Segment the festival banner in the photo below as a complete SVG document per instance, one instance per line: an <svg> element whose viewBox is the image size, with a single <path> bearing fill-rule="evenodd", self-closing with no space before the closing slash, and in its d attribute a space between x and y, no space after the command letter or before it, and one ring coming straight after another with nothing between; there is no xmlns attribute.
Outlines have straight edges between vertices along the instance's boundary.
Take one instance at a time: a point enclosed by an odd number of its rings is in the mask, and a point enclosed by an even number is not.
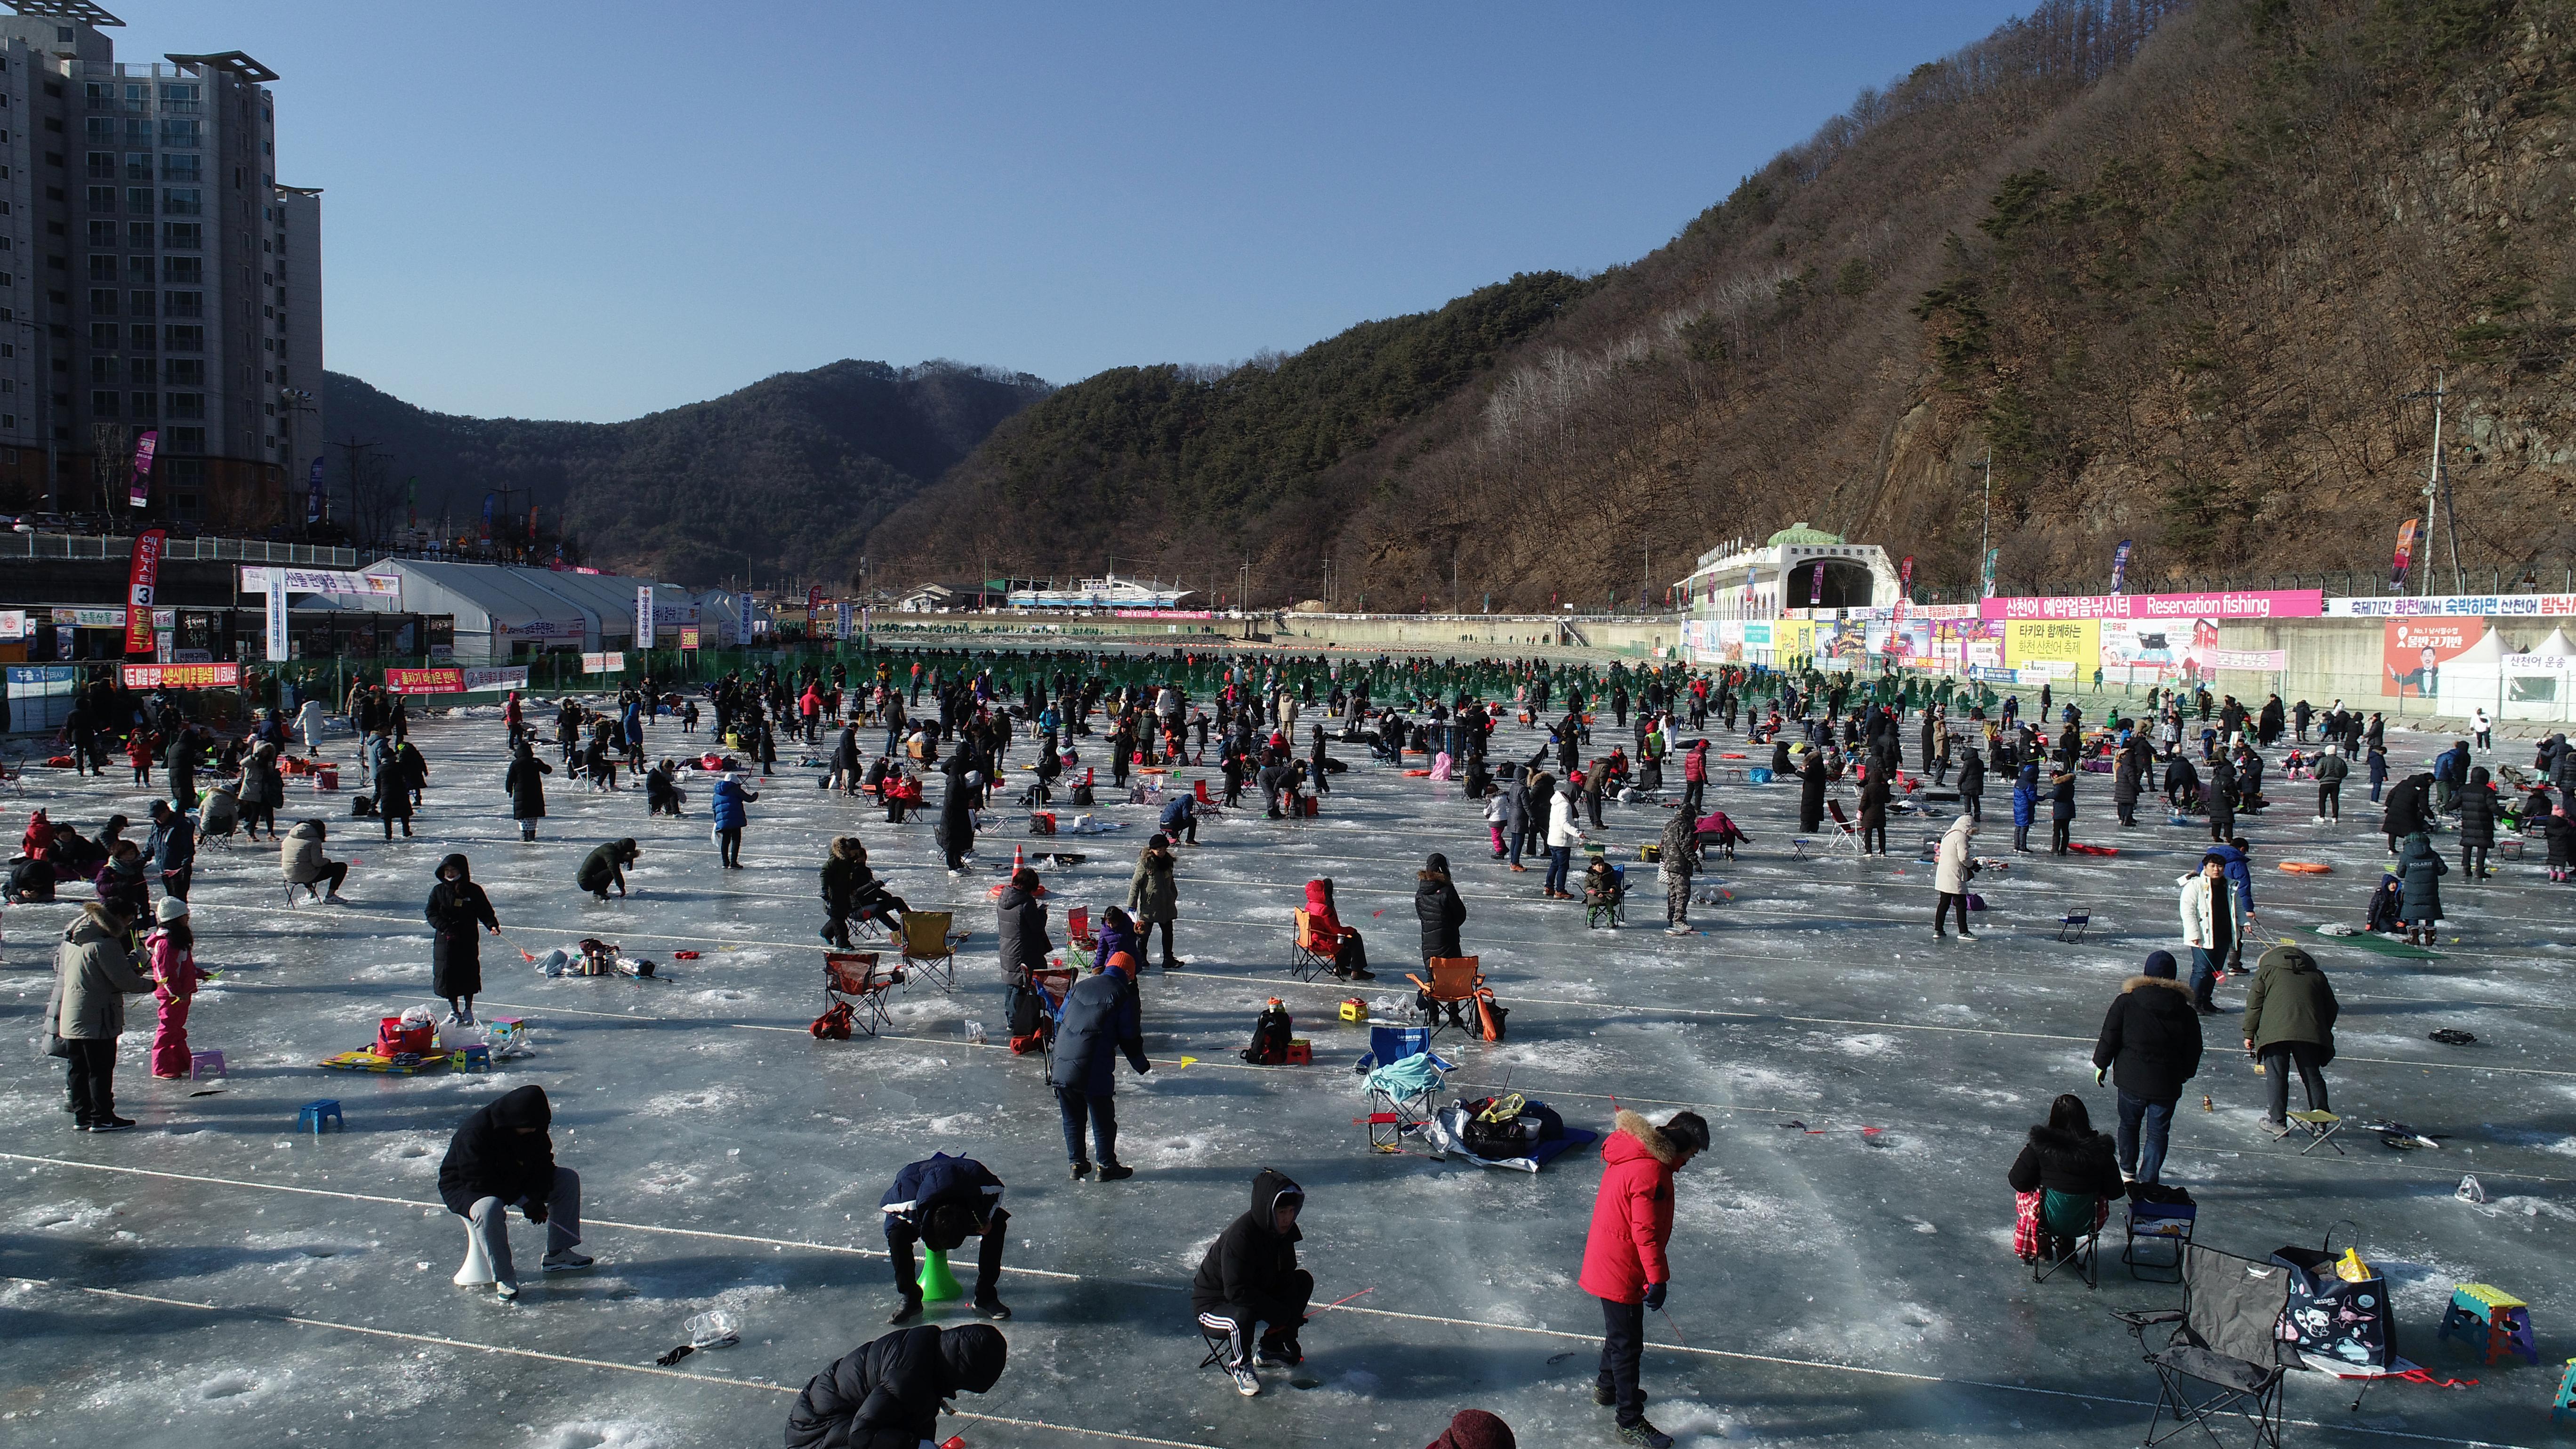
<svg viewBox="0 0 2576 1449"><path fill-rule="evenodd" d="M624 651L608 651L604 652L587 652L582 655L582 671L587 674L622 674L626 669Z"/></svg>
<svg viewBox="0 0 2576 1449"><path fill-rule="evenodd" d="M2219 592L2215 593L1987 598L1982 604L1982 616L1991 619L2030 619L2065 620L2111 619L2190 620L2199 618L2245 620L2322 617L2325 597L2320 590Z"/></svg>
<svg viewBox="0 0 2576 1449"><path fill-rule="evenodd" d="M2112 567L2110 584L2108 592L2113 595L2119 595L2124 591L2125 572L2133 547L2133 540L2122 540L2116 548Z"/></svg>
<svg viewBox="0 0 2576 1449"><path fill-rule="evenodd" d="M324 594L386 599L398 603L402 593L402 575L390 573L380 574L330 570L285 568L276 570L284 575L286 587L290 593ZM244 594L266 593L271 566L247 565L239 568L239 591Z"/></svg>
<svg viewBox="0 0 2576 1449"><path fill-rule="evenodd" d="M515 666L467 668L463 671L463 685L466 692L482 692L506 690L523 690L528 686L529 672L527 665Z"/></svg>
<svg viewBox="0 0 2576 1449"><path fill-rule="evenodd" d="M2391 576L2391 587L2402 587L2408 574L2412 554L2418 533L2419 520L2410 517L2402 524L2398 533Z"/></svg>
<svg viewBox="0 0 2576 1449"><path fill-rule="evenodd" d="M1893 606L1892 620L1902 626L1910 599L1910 592L1915 563L1914 555L1906 555L1901 561L1898 578L1899 588Z"/></svg>
<svg viewBox="0 0 2576 1449"><path fill-rule="evenodd" d="M2005 624L2005 655L2007 664L2021 672L2025 681L2042 676L2052 679L2088 681L2100 665L2100 630L2095 619L2039 620L2017 619Z"/></svg>
<svg viewBox="0 0 2576 1449"><path fill-rule="evenodd" d="M157 431L147 429L138 437L129 489L129 505L141 509L147 505L149 496L149 481L157 445Z"/></svg>
<svg viewBox="0 0 2576 1449"><path fill-rule="evenodd" d="M1981 570L1981 598L1990 599L1995 597L2000 548L1991 548L1986 551Z"/></svg>
<svg viewBox="0 0 2576 1449"><path fill-rule="evenodd" d="M162 557L168 538L168 530L158 527L142 530L134 539L130 556L125 649L128 654L151 654L155 648L152 609Z"/></svg>
<svg viewBox="0 0 2576 1449"><path fill-rule="evenodd" d="M122 666L123 685L128 689L180 688L234 688L241 684L240 664L232 662L212 663L169 663L127 664Z"/></svg>
<svg viewBox="0 0 2576 1449"><path fill-rule="evenodd" d="M2498 618L2576 616L2576 594L2490 594L2486 595L2380 596L2337 598L2326 601L2325 617L2378 617L2461 616Z"/></svg>
<svg viewBox="0 0 2576 1449"><path fill-rule="evenodd" d="M283 662L289 659L291 650L289 627L290 620L287 589L283 570L272 572L268 577L264 594L264 630L265 656L268 662Z"/></svg>
<svg viewBox="0 0 2576 1449"><path fill-rule="evenodd" d="M2278 672L2286 669L2287 650L2211 649L2202 661L2206 669L2257 672Z"/></svg>
<svg viewBox="0 0 2576 1449"><path fill-rule="evenodd" d="M128 612L122 607L59 607L51 610L52 621L58 629L75 628L111 628L121 630L128 628Z"/></svg>
<svg viewBox="0 0 2576 1449"><path fill-rule="evenodd" d="M654 590L650 584L638 585L636 592L635 617L633 636L634 646L639 649L650 649L655 644L658 628L655 606Z"/></svg>
<svg viewBox="0 0 2576 1449"><path fill-rule="evenodd" d="M1820 607L1823 587L1824 566L1821 560L1810 564L1811 574L1809 608Z"/></svg>
<svg viewBox="0 0 2576 1449"><path fill-rule="evenodd" d="M2401 698L2439 698L2441 666L2479 642L2487 633L2487 626L2479 619L2435 619L2431 620L2391 620L2384 623L2383 670L2392 687L2390 692Z"/></svg>
<svg viewBox="0 0 2576 1449"><path fill-rule="evenodd" d="M679 630L679 648L685 652L695 652L701 648L699 625L682 625Z"/></svg>
<svg viewBox="0 0 2576 1449"><path fill-rule="evenodd" d="M496 494L487 491L483 504L480 531L481 540L488 544L491 540L496 506Z"/></svg>
<svg viewBox="0 0 2576 1449"><path fill-rule="evenodd" d="M853 637L855 618L855 608L851 601L839 601L835 608L835 637L846 640Z"/></svg>
<svg viewBox="0 0 2576 1449"><path fill-rule="evenodd" d="M463 691L463 669L454 667L433 667L413 669L390 668L384 671L385 687L390 694L423 694L456 693Z"/></svg>
<svg viewBox="0 0 2576 1449"><path fill-rule="evenodd" d="M309 471L306 521L308 526L318 524L324 516L326 502L323 457L317 455L313 460Z"/></svg>

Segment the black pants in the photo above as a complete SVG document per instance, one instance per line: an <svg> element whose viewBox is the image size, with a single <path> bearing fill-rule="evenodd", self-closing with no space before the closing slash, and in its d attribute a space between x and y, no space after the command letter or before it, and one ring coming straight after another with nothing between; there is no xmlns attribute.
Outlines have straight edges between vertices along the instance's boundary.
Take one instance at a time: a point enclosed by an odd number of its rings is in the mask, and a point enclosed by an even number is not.
<svg viewBox="0 0 2576 1449"><path fill-rule="evenodd" d="M1596 1385L1613 1393L1615 1421L1622 1428L1643 1422L1646 1396L1639 1382L1644 1331L1644 1304L1601 1300L1605 1329Z"/></svg>
<svg viewBox="0 0 2576 1449"><path fill-rule="evenodd" d="M716 833L720 851L720 863L723 868L740 868L739 857L742 833L741 828L719 828Z"/></svg>
<svg viewBox="0 0 2576 1449"><path fill-rule="evenodd" d="M2287 1107L2288 1075L2294 1065L2301 1079L2309 1110L2330 1110L2326 1083L2322 1074L2322 1049L2309 1042L2276 1043L2265 1048L2260 1055L2265 1071L2268 1099L2267 1120L2275 1124L2283 1123Z"/></svg>
<svg viewBox="0 0 2576 1449"><path fill-rule="evenodd" d="M1150 955L1150 948L1156 930L1160 929L1163 945L1161 960L1167 966L1177 963L1173 937L1174 921L1166 920L1140 922L1141 929L1139 943Z"/></svg>
<svg viewBox="0 0 2576 1449"><path fill-rule="evenodd" d="M1860 827L1860 848L1865 852L1873 852L1884 855L1888 853L1884 816L1874 817L1864 817Z"/></svg>
<svg viewBox="0 0 2576 1449"><path fill-rule="evenodd" d="M1982 823L1982 795L1962 793L1962 802L1971 819Z"/></svg>
<svg viewBox="0 0 2576 1449"><path fill-rule="evenodd" d="M116 1038L76 1038L65 1041L71 1054L67 1059L67 1084L71 1110L80 1126L105 1125L115 1117L112 1079L118 1042Z"/></svg>
<svg viewBox="0 0 2576 1449"><path fill-rule="evenodd" d="M349 870L348 862L324 861L321 876L308 884L319 889L326 894L336 894L340 886L345 880Z"/></svg>
<svg viewBox="0 0 2576 1449"><path fill-rule="evenodd" d="M2122 799L2114 798L2119 824L2126 828L2136 825L2135 814L2136 802L2134 798Z"/></svg>
<svg viewBox="0 0 2576 1449"><path fill-rule="evenodd" d="M165 871L160 874L165 895L183 902L187 901L193 875L193 860L173 871Z"/></svg>
<svg viewBox="0 0 2576 1449"><path fill-rule="evenodd" d="M2323 783L2318 786L2318 802L2316 814L2320 817L2340 821L2339 797L2340 781L2332 783Z"/></svg>
<svg viewBox="0 0 2576 1449"><path fill-rule="evenodd" d="M1686 781L1685 787L1683 809L1686 816L1695 822L1701 817L1703 809L1703 800L1706 783L1704 779Z"/></svg>
<svg viewBox="0 0 2576 1449"><path fill-rule="evenodd" d="M2071 840L2072 820L2053 820L2051 827L2051 850L2053 854L2066 854Z"/></svg>
<svg viewBox="0 0 2576 1449"><path fill-rule="evenodd" d="M1281 1276L1275 1286L1277 1296L1252 1302L1219 1304L1197 1310L1197 1321L1203 1329L1228 1335L1227 1367L1247 1366L1253 1329L1263 1326L1262 1340L1297 1339L1313 1295L1314 1280L1309 1272L1294 1268Z"/></svg>
<svg viewBox="0 0 2576 1449"><path fill-rule="evenodd" d="M1167 835L1195 844L1198 819L1194 813L1180 822L1166 827Z"/></svg>
<svg viewBox="0 0 2576 1449"><path fill-rule="evenodd" d="M1958 931L1964 935L1969 933L1968 906L1966 894L1939 891L1936 901L1935 918L1936 935L1943 931L1945 916L1955 907Z"/></svg>
<svg viewBox="0 0 2576 1449"><path fill-rule="evenodd" d="M980 1237L973 1300L980 1304L996 1298L1010 1214L996 1207ZM913 1225L888 1214L885 1229L896 1287L904 1297L918 1301L922 1295L913 1251L921 1235Z"/></svg>
<svg viewBox="0 0 2576 1449"><path fill-rule="evenodd" d="M2462 861L2465 874L2473 881L2484 876L2489 848L2481 846L2462 845Z"/></svg>

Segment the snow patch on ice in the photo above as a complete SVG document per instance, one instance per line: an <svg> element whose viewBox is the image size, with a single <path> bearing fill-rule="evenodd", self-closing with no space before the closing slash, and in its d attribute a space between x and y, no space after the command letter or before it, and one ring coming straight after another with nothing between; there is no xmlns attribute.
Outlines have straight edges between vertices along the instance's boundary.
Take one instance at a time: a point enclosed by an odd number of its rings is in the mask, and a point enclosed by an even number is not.
<svg viewBox="0 0 2576 1449"><path fill-rule="evenodd" d="M544 1431L536 1443L539 1449L652 1449L668 1441L655 1437L652 1426L639 1421L619 1420L607 1421L585 1420L556 1425Z"/></svg>
<svg viewBox="0 0 2576 1449"><path fill-rule="evenodd" d="M647 1100L636 1109L641 1115L662 1117L703 1114L726 1110L748 1103L748 1096L741 1088L716 1083L705 1088L663 1094Z"/></svg>
<svg viewBox="0 0 2576 1449"><path fill-rule="evenodd" d="M965 1112L930 1118L926 1125L926 1130L932 1137L946 1137L960 1135L982 1125L988 1120L985 1114L977 1112Z"/></svg>
<svg viewBox="0 0 2576 1449"><path fill-rule="evenodd" d="M18 1226L39 1231L74 1231L95 1227L114 1215L118 1205L86 1203L57 1203L22 1210L13 1220Z"/></svg>
<svg viewBox="0 0 2576 1449"><path fill-rule="evenodd" d="M200 1401L212 1403L250 1399L263 1396L273 1388L271 1382L250 1370L232 1369L216 1373L197 1386L192 1397Z"/></svg>
<svg viewBox="0 0 2576 1449"><path fill-rule="evenodd" d="M1885 1055L1897 1050L1897 1043L1893 1037L1883 1033L1866 1033L1840 1039L1836 1044L1837 1048L1845 1054L1860 1057Z"/></svg>
<svg viewBox="0 0 2576 1449"><path fill-rule="evenodd" d="M638 1189L649 1194L664 1195L684 1193L701 1181L697 1175L664 1163L657 1162L648 1165L637 1181Z"/></svg>

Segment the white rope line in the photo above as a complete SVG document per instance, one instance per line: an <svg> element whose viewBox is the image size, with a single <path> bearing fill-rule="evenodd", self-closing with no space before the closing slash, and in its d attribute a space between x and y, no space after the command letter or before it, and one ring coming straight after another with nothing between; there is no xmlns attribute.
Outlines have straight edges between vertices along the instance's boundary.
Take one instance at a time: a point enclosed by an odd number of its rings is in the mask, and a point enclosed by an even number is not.
<svg viewBox="0 0 2576 1449"><path fill-rule="evenodd" d="M121 1301L211 1312L417 1344L790 1395L801 1393L799 1388L761 1381L729 1378L646 1365L631 1364L346 1323L252 1307L235 1307L48 1280L12 1277L4 1281ZM961 1419L1028 1429L1038 1429L1172 1449L1220 1449L1192 1442L954 1409L945 1411Z"/></svg>

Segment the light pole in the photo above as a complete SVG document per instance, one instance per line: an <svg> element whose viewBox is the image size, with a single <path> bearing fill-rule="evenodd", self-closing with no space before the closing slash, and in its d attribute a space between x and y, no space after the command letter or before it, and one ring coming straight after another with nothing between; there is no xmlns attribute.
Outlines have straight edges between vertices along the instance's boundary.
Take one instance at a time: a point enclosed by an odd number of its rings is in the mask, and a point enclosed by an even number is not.
<svg viewBox="0 0 2576 1449"><path fill-rule="evenodd" d="M58 455L53 412L52 387L50 382L48 332L40 324L23 319L12 319L17 327L33 335L36 340L36 375L40 405L39 423L45 440L47 482L46 493L46 509L49 513L60 512Z"/></svg>

